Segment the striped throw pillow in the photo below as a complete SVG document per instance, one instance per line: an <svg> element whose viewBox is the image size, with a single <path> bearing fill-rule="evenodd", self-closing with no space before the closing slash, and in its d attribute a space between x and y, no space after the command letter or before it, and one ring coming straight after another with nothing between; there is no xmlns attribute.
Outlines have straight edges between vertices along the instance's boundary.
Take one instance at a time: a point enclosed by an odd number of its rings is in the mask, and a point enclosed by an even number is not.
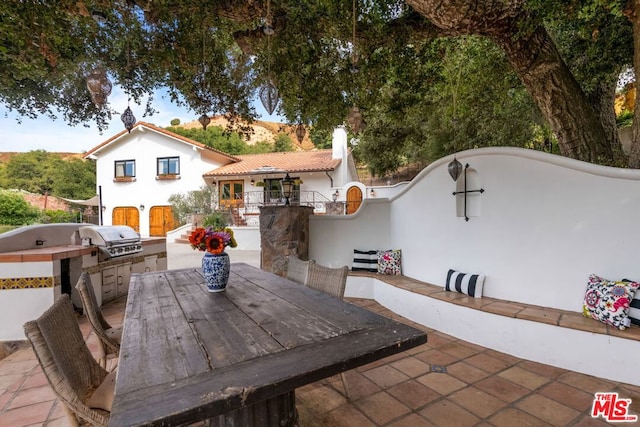
<svg viewBox="0 0 640 427"><path fill-rule="evenodd" d="M485 277L484 275L462 273L451 269L448 270L445 288L446 291L456 292L471 296L475 298L481 298L483 289L483 285Z"/></svg>
<svg viewBox="0 0 640 427"><path fill-rule="evenodd" d="M640 290L636 290L633 298L630 303L629 313L628 314L631 324L634 324L640 326Z"/></svg>
<svg viewBox="0 0 640 427"><path fill-rule="evenodd" d="M640 289L635 291L633 298L630 303L628 314L629 319L631 324L634 324L640 326ZM627 279L623 279L624 282L633 282Z"/></svg>
<svg viewBox="0 0 640 427"><path fill-rule="evenodd" d="M360 250L354 249L354 254L352 267L352 271L361 271L377 273L378 269L378 258L376 250Z"/></svg>

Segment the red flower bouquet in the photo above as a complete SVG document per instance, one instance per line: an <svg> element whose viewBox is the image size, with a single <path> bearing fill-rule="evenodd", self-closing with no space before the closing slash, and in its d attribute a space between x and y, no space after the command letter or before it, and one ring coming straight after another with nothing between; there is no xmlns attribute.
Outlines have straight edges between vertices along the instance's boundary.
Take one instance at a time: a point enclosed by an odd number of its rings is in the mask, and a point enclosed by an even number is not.
<svg viewBox="0 0 640 427"><path fill-rule="evenodd" d="M221 230L215 230L211 227L198 227L192 231L189 237L189 241L192 248L202 251L206 251L213 254L219 254L223 252L227 246L236 247L237 243L234 237L233 232L229 227Z"/></svg>

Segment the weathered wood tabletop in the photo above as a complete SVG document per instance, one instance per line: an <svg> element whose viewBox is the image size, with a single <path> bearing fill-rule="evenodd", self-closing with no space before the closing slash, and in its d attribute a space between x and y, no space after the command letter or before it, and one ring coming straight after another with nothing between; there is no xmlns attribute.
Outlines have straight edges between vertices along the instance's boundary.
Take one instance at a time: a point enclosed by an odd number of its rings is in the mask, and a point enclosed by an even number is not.
<svg viewBox="0 0 640 427"><path fill-rule="evenodd" d="M111 426L176 425L206 419L214 420L230 413L278 399L276 405L289 405L295 413L295 388L405 350L426 342L426 333L243 263L233 263L226 293L208 293L199 268L151 272L133 275L128 295L116 385L116 391L110 422ZM288 409L275 409L280 418ZM296 424L285 419L281 425Z"/></svg>

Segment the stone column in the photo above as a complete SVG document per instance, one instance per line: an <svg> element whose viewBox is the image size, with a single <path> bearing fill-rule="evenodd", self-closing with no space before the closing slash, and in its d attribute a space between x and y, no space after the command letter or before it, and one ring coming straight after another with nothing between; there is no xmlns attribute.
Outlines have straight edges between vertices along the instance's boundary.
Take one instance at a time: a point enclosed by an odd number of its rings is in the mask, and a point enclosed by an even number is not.
<svg viewBox="0 0 640 427"><path fill-rule="evenodd" d="M286 275L287 256L294 255L303 260L308 260L309 236L309 216L313 214L313 208L308 206L262 206L260 211L261 261L261 268L281 276Z"/></svg>

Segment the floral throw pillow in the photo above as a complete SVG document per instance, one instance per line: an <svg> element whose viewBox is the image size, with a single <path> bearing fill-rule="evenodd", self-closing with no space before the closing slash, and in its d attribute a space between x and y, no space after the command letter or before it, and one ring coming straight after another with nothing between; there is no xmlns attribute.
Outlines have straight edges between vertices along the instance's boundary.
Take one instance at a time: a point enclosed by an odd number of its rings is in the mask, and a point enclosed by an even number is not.
<svg viewBox="0 0 640 427"><path fill-rule="evenodd" d="M377 270L379 274L394 275L401 275L401 250L387 250L385 251L377 251L378 259L378 270Z"/></svg>
<svg viewBox="0 0 640 427"><path fill-rule="evenodd" d="M583 305L583 312L584 316L598 320L622 330L629 326L630 322L628 316L630 302L633 298L635 291L640 287L640 283L635 282L613 281L607 280L592 273L588 279L587 287Z"/></svg>

